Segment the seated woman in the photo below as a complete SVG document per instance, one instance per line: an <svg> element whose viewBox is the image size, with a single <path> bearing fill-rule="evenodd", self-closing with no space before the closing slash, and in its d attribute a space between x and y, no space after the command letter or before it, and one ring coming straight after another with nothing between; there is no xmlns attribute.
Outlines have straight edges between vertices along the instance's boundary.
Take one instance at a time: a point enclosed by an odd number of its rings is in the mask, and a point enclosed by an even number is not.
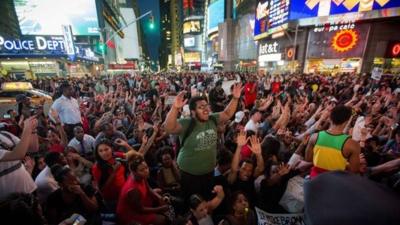
<svg viewBox="0 0 400 225"><path fill-rule="evenodd" d="M168 147L161 149L160 153L159 154L159 162L160 162L162 166L160 168L158 172L158 184L161 189L165 192L175 195L179 194L181 188L180 187L179 180L180 182L180 176L178 168L175 162L174 163L173 149Z"/></svg>
<svg viewBox="0 0 400 225"><path fill-rule="evenodd" d="M231 199L231 205L230 214L227 215L224 220L223 220L218 224L221 225L256 225L257 223L257 219L255 214L253 210L249 208L249 203L248 199L245 194L245 193L239 191L234 193L233 192Z"/></svg>
<svg viewBox="0 0 400 225"><path fill-rule="evenodd" d="M49 224L58 224L75 213L82 215L87 220L87 224L98 224L99 220L98 205L95 195L95 191L93 187L89 186L85 187L81 187L77 178L69 168L56 164L51 169L51 171L60 188L51 194L50 195L47 200L47 218Z"/></svg>
<svg viewBox="0 0 400 225"><path fill-rule="evenodd" d="M93 164L92 162L79 155L77 151L73 148L68 146L66 152L65 150L66 157L68 164L69 167L72 171L78 178L81 185L82 184L87 185L91 183L91 181L92 177L90 173L90 169L92 168Z"/></svg>
<svg viewBox="0 0 400 225"><path fill-rule="evenodd" d="M49 112L54 120L53 122L55 122L55 127L50 127L50 129L48 129L47 136L47 150L51 152L56 152L63 153L64 151L65 146L67 146L68 142L67 136L61 124L61 122L57 112L54 110L50 110L50 112Z"/></svg>
<svg viewBox="0 0 400 225"><path fill-rule="evenodd" d="M223 189L223 187L219 185L218 185L214 187L213 191L216 195L213 199L207 202L201 196L197 195L193 195L190 197L189 204L191 213L189 219L189 220L192 224L193 225L214 225L213 221L211 217L213 210L217 208L224 198L225 196Z"/></svg>
<svg viewBox="0 0 400 225"><path fill-rule="evenodd" d="M169 206L165 204L162 197L149 187L147 180L149 177L149 169L143 157L139 156L134 156L129 162L129 168L131 173L121 191L116 212L119 224L124 225L135 223L139 223L145 225L153 224L156 225L160 225L167 224L167 219L162 213L169 211Z"/></svg>
<svg viewBox="0 0 400 225"><path fill-rule="evenodd" d="M95 154L96 162L92 168L92 173L94 180L102 195L108 208L114 210L119 197L120 192L126 180L126 172L125 166L122 165L118 159L126 160L132 156L139 153L134 150L129 146L127 142L121 139L117 139L114 143L118 145L126 148L129 150L127 153L117 152L113 152L113 144L107 139L102 139L96 147Z"/></svg>

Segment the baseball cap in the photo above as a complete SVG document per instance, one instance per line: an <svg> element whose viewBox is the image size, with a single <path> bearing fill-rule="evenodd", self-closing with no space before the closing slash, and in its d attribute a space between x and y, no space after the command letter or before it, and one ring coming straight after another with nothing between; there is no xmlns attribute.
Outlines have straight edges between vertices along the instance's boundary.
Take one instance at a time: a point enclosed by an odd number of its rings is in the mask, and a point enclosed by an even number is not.
<svg viewBox="0 0 400 225"><path fill-rule="evenodd" d="M16 97L17 104L18 103L20 103L26 100L27 99L29 98L24 94L18 94Z"/></svg>
<svg viewBox="0 0 400 225"><path fill-rule="evenodd" d="M235 120L234 120L236 123L240 123L243 119L245 115L243 111L240 111L236 112L235 116Z"/></svg>

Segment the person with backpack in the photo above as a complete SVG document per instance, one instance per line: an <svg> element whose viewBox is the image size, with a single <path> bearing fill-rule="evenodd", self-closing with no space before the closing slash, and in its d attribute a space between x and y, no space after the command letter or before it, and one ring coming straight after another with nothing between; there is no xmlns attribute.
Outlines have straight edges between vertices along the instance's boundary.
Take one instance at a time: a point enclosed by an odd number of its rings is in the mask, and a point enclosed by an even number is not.
<svg viewBox="0 0 400 225"><path fill-rule="evenodd" d="M37 129L37 121L36 117L30 117L24 121L24 127L20 139L12 134L5 131L0 131L0 200L13 193L24 193L29 194L34 192L37 188L31 176L25 168L22 162L28 150L33 151L38 151L38 141L36 127Z"/></svg>
<svg viewBox="0 0 400 225"><path fill-rule="evenodd" d="M164 124L165 130L168 134L175 134L179 135L180 143L181 147L178 154L177 162L181 175L181 186L183 191L182 196L186 199L191 195L197 193L207 197L212 189L213 171L216 165L217 147L217 129L218 125L227 121L233 116L236 111L242 89L241 84L236 84L233 89L232 93L233 97L225 110L219 113L211 113L209 104L205 97L197 96L190 99L189 103L189 107L191 114L190 118L177 119L179 113L188 100L184 97L186 93L181 91L177 96L168 114Z"/></svg>

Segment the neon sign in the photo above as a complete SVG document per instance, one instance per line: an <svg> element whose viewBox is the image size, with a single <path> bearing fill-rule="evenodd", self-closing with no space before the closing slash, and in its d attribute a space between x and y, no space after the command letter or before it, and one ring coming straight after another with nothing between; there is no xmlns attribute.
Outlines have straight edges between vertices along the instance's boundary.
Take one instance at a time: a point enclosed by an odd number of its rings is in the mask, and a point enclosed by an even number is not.
<svg viewBox="0 0 400 225"><path fill-rule="evenodd" d="M358 39L358 34L353 30L343 30L336 33L332 40L332 46L335 51L340 52L346 52L350 50L356 46Z"/></svg>

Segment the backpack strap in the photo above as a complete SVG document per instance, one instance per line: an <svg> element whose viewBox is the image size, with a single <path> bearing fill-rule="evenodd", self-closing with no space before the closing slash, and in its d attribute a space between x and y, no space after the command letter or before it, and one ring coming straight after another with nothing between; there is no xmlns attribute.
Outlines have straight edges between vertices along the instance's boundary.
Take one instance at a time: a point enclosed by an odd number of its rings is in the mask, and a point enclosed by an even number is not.
<svg viewBox="0 0 400 225"><path fill-rule="evenodd" d="M12 146L11 147L6 144L0 139L0 148L1 146L4 150L8 150L12 151L13 149L16 145L16 144L11 136L11 135L6 132L4 132L0 131L0 134L7 138L8 139L12 142Z"/></svg>
<svg viewBox="0 0 400 225"><path fill-rule="evenodd" d="M185 141L190 135L193 131L196 123L195 119L191 117L188 128L187 128L183 137L181 141L181 147L183 147Z"/></svg>

